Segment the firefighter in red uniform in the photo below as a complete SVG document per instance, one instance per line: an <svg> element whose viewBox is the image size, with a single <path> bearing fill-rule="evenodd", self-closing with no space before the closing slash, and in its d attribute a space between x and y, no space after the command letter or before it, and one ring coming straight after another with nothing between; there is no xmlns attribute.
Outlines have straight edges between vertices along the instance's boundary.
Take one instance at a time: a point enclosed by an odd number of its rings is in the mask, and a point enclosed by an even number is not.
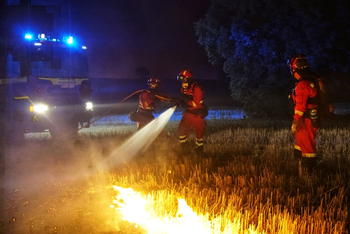
<svg viewBox="0 0 350 234"><path fill-rule="evenodd" d="M189 70L182 70L177 77L177 81L178 80L182 82L181 92L183 93L183 97L180 102L185 110L182 115L183 115L178 128L178 133L180 145L183 153L188 153L189 148L188 137L189 132L192 127L195 133L196 139L196 151L197 155L202 156L203 154L203 148L205 128L206 124L205 119L208 113L207 107L203 104L203 98L204 92L202 86L198 83L193 81L193 73Z"/></svg>
<svg viewBox="0 0 350 234"><path fill-rule="evenodd" d="M319 125L320 118L319 114L320 110L320 100L319 96L324 92L324 87L319 76L312 72L309 68L308 62L305 56L299 54L288 60L287 64L290 68L291 74L296 80L296 85L291 95L294 105L294 119L292 125L291 130L295 135L294 157L300 160L301 168L306 168L310 172L316 168L317 162L317 152L315 139Z"/></svg>
<svg viewBox="0 0 350 234"><path fill-rule="evenodd" d="M152 121L152 120L156 118L153 116L154 108L156 104L158 101L173 102L177 102L178 101L174 99L158 93L158 89L161 83L161 80L155 78L151 78L147 81L147 85L148 85L150 89L149 90L145 90L139 94L139 106L136 112L137 118L136 116L137 128L139 129L143 128L145 126Z"/></svg>

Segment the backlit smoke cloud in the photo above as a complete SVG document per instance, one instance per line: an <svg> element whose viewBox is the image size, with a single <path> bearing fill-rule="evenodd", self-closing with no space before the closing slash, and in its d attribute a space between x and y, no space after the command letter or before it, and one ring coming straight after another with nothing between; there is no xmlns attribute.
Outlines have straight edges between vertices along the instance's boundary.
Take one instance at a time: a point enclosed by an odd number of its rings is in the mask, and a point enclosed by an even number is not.
<svg viewBox="0 0 350 234"><path fill-rule="evenodd" d="M128 161L137 155L138 153L146 151L151 144L157 137L165 127L175 110L177 106L173 106L175 107L170 108L163 113L146 126L137 132L129 139L122 145L111 153L109 157L104 160L101 164L100 170L108 169L108 168L116 166L124 162Z"/></svg>

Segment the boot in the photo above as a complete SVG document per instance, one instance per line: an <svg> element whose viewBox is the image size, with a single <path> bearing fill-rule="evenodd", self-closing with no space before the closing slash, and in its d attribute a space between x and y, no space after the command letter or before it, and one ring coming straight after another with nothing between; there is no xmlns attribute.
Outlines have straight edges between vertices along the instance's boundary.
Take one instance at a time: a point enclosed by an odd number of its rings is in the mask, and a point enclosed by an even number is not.
<svg viewBox="0 0 350 234"><path fill-rule="evenodd" d="M198 146L195 150L197 156L202 157L204 156L203 150L203 146Z"/></svg>
<svg viewBox="0 0 350 234"><path fill-rule="evenodd" d="M317 162L317 158L315 157L307 158L309 157L303 157L301 161L302 166L310 175L315 169L316 171Z"/></svg>
<svg viewBox="0 0 350 234"><path fill-rule="evenodd" d="M302 165L301 160L298 160L298 175L300 178L303 174L303 169Z"/></svg>
<svg viewBox="0 0 350 234"><path fill-rule="evenodd" d="M302 152L300 150L294 149L294 159L299 160L303 159L302 158Z"/></svg>
<svg viewBox="0 0 350 234"><path fill-rule="evenodd" d="M297 170L298 168L298 175L301 176L303 175L302 159L302 154L300 150L294 149L294 161L295 159L298 163Z"/></svg>
<svg viewBox="0 0 350 234"><path fill-rule="evenodd" d="M185 143L180 143L180 156L183 155L188 155L190 152L190 147L188 142L183 142Z"/></svg>

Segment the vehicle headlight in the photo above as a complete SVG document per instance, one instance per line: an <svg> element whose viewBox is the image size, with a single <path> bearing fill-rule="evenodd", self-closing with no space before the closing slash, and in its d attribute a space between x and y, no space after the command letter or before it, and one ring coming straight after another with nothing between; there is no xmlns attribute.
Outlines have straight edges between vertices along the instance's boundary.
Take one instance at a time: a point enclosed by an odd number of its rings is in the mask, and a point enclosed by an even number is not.
<svg viewBox="0 0 350 234"><path fill-rule="evenodd" d="M91 102L86 102L86 111L93 111L93 103Z"/></svg>
<svg viewBox="0 0 350 234"><path fill-rule="evenodd" d="M43 113L47 111L48 109L48 105L44 104L35 104L34 106L30 106L30 111L32 112Z"/></svg>

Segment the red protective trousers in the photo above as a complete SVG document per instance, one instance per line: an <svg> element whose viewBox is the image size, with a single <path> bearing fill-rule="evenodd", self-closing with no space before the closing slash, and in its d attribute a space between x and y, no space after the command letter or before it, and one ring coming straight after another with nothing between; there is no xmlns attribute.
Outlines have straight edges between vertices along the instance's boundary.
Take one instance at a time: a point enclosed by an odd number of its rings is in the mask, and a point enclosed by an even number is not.
<svg viewBox="0 0 350 234"><path fill-rule="evenodd" d="M309 118L303 118L303 123L298 126L297 129L298 130L295 135L295 144L294 148L300 151L301 151L303 157L308 157L308 158L317 156L316 144L315 139L317 132L317 128L313 127Z"/></svg>
<svg viewBox="0 0 350 234"><path fill-rule="evenodd" d="M193 127L196 137L196 139L201 139L204 137L205 129L205 119L200 116L201 115L196 115L185 111L179 125L178 130L178 134L180 137L183 136L187 136L192 127Z"/></svg>

